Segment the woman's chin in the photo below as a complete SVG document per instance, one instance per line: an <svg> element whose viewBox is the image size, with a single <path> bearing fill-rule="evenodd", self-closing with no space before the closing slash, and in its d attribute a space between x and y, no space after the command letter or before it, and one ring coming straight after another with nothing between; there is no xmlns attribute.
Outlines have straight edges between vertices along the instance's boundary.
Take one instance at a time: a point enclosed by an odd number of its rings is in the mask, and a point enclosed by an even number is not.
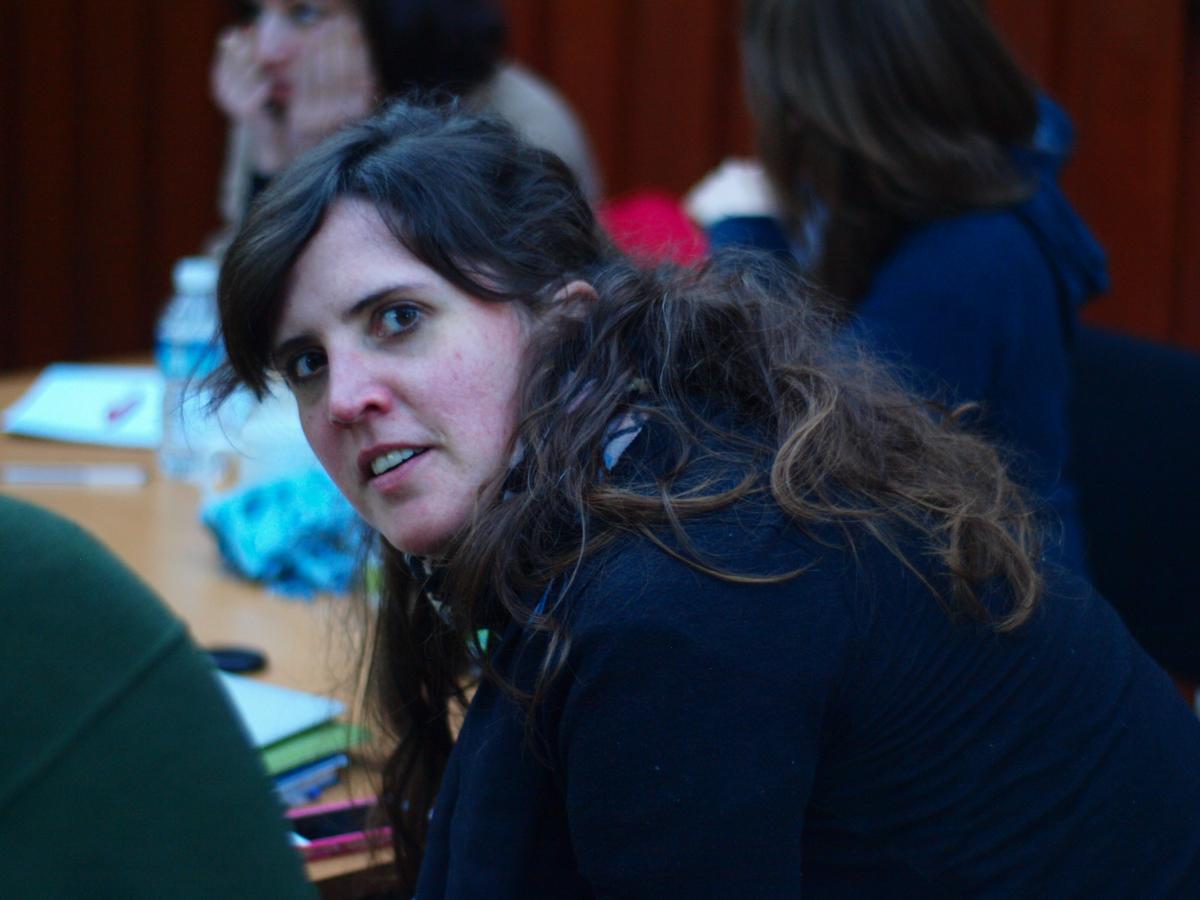
<svg viewBox="0 0 1200 900"><path fill-rule="evenodd" d="M398 529L381 530L382 537L395 549L413 556L430 557L440 556L445 549L448 542L448 535L434 530L414 530L402 528Z"/></svg>

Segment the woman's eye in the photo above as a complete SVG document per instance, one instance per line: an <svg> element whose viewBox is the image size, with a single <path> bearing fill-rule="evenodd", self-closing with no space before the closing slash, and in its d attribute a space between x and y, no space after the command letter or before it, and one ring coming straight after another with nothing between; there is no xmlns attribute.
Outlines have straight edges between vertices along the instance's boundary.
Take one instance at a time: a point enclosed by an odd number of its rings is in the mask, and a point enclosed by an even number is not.
<svg viewBox="0 0 1200 900"><path fill-rule="evenodd" d="M287 381L293 385L298 385L303 383L319 373L325 362L324 354L314 350L308 350L300 353L291 358L287 363L284 374Z"/></svg>
<svg viewBox="0 0 1200 900"><path fill-rule="evenodd" d="M372 336L382 339L390 337L410 331L417 323L421 314L417 307L405 304L382 308L376 315L372 323Z"/></svg>
<svg viewBox="0 0 1200 900"><path fill-rule="evenodd" d="M309 26L315 24L325 17L327 10L320 4L304 2L292 3L288 8L288 17L298 26Z"/></svg>

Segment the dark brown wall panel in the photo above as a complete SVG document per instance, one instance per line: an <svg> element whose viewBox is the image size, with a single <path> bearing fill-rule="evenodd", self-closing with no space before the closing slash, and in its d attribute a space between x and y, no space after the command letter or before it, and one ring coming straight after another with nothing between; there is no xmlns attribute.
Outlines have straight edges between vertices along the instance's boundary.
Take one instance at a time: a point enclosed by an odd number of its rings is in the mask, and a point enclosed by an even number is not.
<svg viewBox="0 0 1200 900"><path fill-rule="evenodd" d="M1058 26L1061 22L1061 0L991 0L987 5L991 20L1006 38L1012 52L1024 69L1044 86L1054 82L1058 32Z"/></svg>
<svg viewBox="0 0 1200 900"><path fill-rule="evenodd" d="M146 321L151 324L169 289L170 268L175 258L198 251L219 224L218 207L219 176L225 150L226 123L211 99L209 77L216 36L227 17L228 4L202 0L166 3L151 0L153 30L158 38L150 44L149 67L154 76L149 88L150 118L147 137L149 165L145 174L148 192L145 202L144 238L149 264L144 272L143 293L151 307Z"/></svg>
<svg viewBox="0 0 1200 900"><path fill-rule="evenodd" d="M11 217L15 204L15 176L16 166L18 143L16 131L11 127L15 118L19 68L17 56L18 40L13 0L0 0L0 10L9 26L0 29L0 372L7 362L15 357L17 337L14 327L18 301L15 292L13 269L15 262L15 250L5 221Z"/></svg>
<svg viewBox="0 0 1200 900"><path fill-rule="evenodd" d="M721 156L733 156L748 157L754 155L753 127L745 101L741 59L738 37L740 26L740 5L735 2L718 3L717 58L720 69L716 102L718 108L717 119L722 146Z"/></svg>
<svg viewBox="0 0 1200 900"><path fill-rule="evenodd" d="M538 71L545 73L548 65L548 49L550 45L547 35L552 0L503 0L502 5L508 17L509 31L508 51L515 58Z"/></svg>
<svg viewBox="0 0 1200 900"><path fill-rule="evenodd" d="M76 200L75 263L72 270L74 295L87 301L80 306L70 356L83 357L92 352L96 335L104 335L112 348L135 349L146 345L143 271L147 264L143 234L143 198L146 192L145 175L149 162L146 138L149 124L147 97L153 73L143 48L149 45L152 32L147 14L151 1L112 3L107 0L80 0L77 5L82 35L104 35L104 40L81 40L79 49L81 69L76 83L75 112L79 148Z"/></svg>
<svg viewBox="0 0 1200 900"><path fill-rule="evenodd" d="M1184 86L1184 118L1181 186L1177 208L1180 231L1175 249L1176 263L1175 300L1172 311L1172 334L1193 347L1200 348L1200 4L1192 4L1188 30L1188 45Z"/></svg>
<svg viewBox="0 0 1200 900"><path fill-rule="evenodd" d="M0 286L5 321L0 338L0 370L50 361L147 351L156 313L169 288L168 271L174 257L198 250L216 224L215 199L225 128L208 97L208 69L214 38L230 9L213 0L3 0L5 27L0 42L0 73L4 95L0 107Z"/></svg>
<svg viewBox="0 0 1200 900"><path fill-rule="evenodd" d="M49 351L61 353L72 345L78 304L95 301L74 297L72 270L77 251L75 184L77 150L74 84L78 54L71 25L75 4L69 0L45 0L37 3L19 4L9 24L18 34L17 56L22 90L14 98L11 126L19 136L14 159L16 179L13 189L11 214L5 217L6 238L14 249L10 291L16 299L12 325L16 340L10 364L36 360Z"/></svg>
<svg viewBox="0 0 1200 900"><path fill-rule="evenodd" d="M1170 310L1173 303L1177 198L1180 185L1184 32L1182 3L1130 3L1126 0L1073 0L1059 90L1076 117L1079 139L1077 157L1063 179L1066 188L1108 250L1113 283L1112 293L1093 308L1092 318L1151 337L1170 338Z"/></svg>
<svg viewBox="0 0 1200 900"><path fill-rule="evenodd" d="M1087 310L1090 320L1147 336L1200 347L1200 331L1180 307L1193 308L1180 292L1188 290L1184 276L1198 247L1186 237L1196 233L1196 203L1180 202L1188 193L1188 159L1183 136L1197 127L1200 104L1184 101L1186 72L1196 67L1196 43L1189 44L1186 0L1159 0L1143 3L1126 0L989 0L991 14L1017 56L1072 116L1078 134L1077 150L1063 177L1064 188L1108 251L1113 286L1109 294Z"/></svg>
<svg viewBox="0 0 1200 900"><path fill-rule="evenodd" d="M653 185L678 193L685 191L721 154L723 148L715 117L718 109L713 100L720 95L721 79L730 75L722 70L717 51L720 0L661 0L655 3L635 4L628 45L627 102L620 122L623 144L634 150L628 161L630 186Z"/></svg>
<svg viewBox="0 0 1200 900"><path fill-rule="evenodd" d="M628 73L621 65L623 48L628 35L626 29L628 2L599 2L588 0L559 0L540 4L540 39L545 42L540 52L528 61L535 67L541 58L541 73L556 85L581 115L591 137L609 190L619 187L629 148L622 140L622 122L629 100L626 77Z"/></svg>
<svg viewBox="0 0 1200 900"><path fill-rule="evenodd" d="M208 97L208 73L215 36L228 17L228 5L215 0L0 0L6 26L0 33L0 250L0 370L50 361L147 350L174 258L199 249L216 226L217 177L224 150L224 123ZM1090 315L1123 328L1200 346L1200 94L1195 23L1187 20L1185 0L989 0L990 10L1024 65L1070 110L1080 134L1079 150L1065 177L1066 188L1110 252L1115 290ZM611 195L651 186L681 193L724 157L751 151L750 128L741 97L736 0L503 0L510 14L512 54L557 84L590 130Z"/></svg>
<svg viewBox="0 0 1200 900"><path fill-rule="evenodd" d="M749 127L740 96L740 68L736 44L737 2L727 0L508 0L512 54L553 82L579 112L595 145L609 196L651 186L681 194L727 154L750 152Z"/></svg>

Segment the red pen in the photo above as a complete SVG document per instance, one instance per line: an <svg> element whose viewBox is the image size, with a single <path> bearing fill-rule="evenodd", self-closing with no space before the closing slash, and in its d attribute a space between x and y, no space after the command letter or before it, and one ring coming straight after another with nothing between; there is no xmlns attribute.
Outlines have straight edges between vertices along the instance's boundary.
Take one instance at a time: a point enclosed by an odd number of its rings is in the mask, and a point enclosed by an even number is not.
<svg viewBox="0 0 1200 900"><path fill-rule="evenodd" d="M115 425L135 410L140 404L143 396L139 393L130 395L117 403L112 404L106 411L106 419L109 425Z"/></svg>

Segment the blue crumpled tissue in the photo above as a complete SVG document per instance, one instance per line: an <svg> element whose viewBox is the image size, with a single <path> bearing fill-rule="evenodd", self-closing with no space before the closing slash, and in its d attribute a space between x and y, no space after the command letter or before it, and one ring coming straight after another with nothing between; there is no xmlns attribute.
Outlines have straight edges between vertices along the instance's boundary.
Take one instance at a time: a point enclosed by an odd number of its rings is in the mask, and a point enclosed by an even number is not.
<svg viewBox="0 0 1200 900"><path fill-rule="evenodd" d="M201 510L201 519L214 535L224 561L240 575L266 583L272 589L291 596L310 597L319 592L345 593L349 588L367 527L322 469L309 469L299 473L237 489L206 502Z"/></svg>

